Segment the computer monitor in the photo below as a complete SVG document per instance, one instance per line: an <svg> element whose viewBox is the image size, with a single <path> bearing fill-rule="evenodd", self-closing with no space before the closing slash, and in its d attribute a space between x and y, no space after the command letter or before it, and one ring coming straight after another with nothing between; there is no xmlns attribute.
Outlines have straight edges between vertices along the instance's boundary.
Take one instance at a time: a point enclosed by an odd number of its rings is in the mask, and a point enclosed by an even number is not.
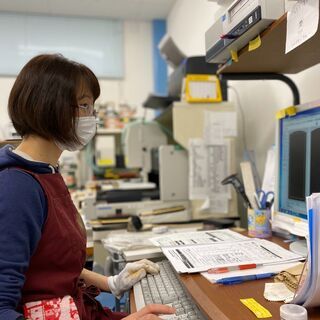
<svg viewBox="0 0 320 320"><path fill-rule="evenodd" d="M273 228L279 228L287 231L294 235L303 236L308 235L307 220L306 197L316 192L320 192L320 100L317 101L297 106L296 107L296 114L291 116L287 116L277 121L276 150L277 148L277 162L275 204L275 208L272 219ZM295 245L292 245L293 250Z"/></svg>

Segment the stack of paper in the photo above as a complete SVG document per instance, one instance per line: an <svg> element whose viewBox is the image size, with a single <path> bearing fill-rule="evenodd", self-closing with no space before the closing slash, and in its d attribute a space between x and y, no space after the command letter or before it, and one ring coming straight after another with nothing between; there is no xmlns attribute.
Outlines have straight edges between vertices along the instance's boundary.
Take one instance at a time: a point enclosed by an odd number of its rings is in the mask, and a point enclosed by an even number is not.
<svg viewBox="0 0 320 320"><path fill-rule="evenodd" d="M229 230L216 230L210 231L194 233L174 235L159 239L151 239L151 242L160 244L163 252L177 272L186 273L204 272L212 268L217 268L237 266L246 264L273 265L283 263L290 263L304 258L269 241L261 239L251 239L240 235Z"/></svg>
<svg viewBox="0 0 320 320"><path fill-rule="evenodd" d="M320 236L319 232L320 228L320 193L316 193L307 198L308 225L309 227L309 239L307 239L308 245L308 255L307 272L305 276L302 280L295 297L292 302L298 304L302 304L307 307L311 307L320 306L320 249L319 245L320 241Z"/></svg>
<svg viewBox="0 0 320 320"><path fill-rule="evenodd" d="M156 237L150 239L153 244L160 247L169 247L187 245L194 245L215 243L220 242L227 241L229 242L249 239L249 238L233 231L226 229L222 230L215 230L201 231L191 232L176 234L172 234Z"/></svg>

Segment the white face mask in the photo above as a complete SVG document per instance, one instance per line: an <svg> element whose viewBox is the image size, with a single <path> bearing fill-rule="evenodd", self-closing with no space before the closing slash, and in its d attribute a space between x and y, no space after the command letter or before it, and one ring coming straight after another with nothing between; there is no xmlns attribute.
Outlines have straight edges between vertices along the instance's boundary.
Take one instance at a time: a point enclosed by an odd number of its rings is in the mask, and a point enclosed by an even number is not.
<svg viewBox="0 0 320 320"><path fill-rule="evenodd" d="M77 136L80 142L81 143L71 143L67 144L61 143L57 141L55 142L59 149L63 151L64 150L72 151L81 150L84 146L88 144L91 139L93 138L96 133L96 118L93 116L90 116L86 117L77 117L76 132Z"/></svg>

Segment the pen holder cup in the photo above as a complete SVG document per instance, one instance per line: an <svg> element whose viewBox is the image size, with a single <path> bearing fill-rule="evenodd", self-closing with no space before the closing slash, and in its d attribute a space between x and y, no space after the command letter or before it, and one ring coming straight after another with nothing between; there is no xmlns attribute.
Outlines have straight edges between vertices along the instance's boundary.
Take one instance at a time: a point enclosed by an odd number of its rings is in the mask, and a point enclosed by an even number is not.
<svg viewBox="0 0 320 320"><path fill-rule="evenodd" d="M249 208L247 214L248 212L248 233L250 237L263 238L270 238L272 235L272 231L270 222L271 218L271 210L269 209L251 209Z"/></svg>

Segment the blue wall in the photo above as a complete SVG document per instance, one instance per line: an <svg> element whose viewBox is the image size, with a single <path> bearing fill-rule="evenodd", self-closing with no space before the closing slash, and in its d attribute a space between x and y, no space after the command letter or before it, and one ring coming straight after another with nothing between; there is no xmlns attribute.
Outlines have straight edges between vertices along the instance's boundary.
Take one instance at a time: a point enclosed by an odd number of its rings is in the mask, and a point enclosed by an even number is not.
<svg viewBox="0 0 320 320"><path fill-rule="evenodd" d="M168 81L167 65L163 58L160 55L158 47L159 42L166 33L166 20L152 20L153 43L153 58L154 80L154 93L158 95L167 95L167 79Z"/></svg>

